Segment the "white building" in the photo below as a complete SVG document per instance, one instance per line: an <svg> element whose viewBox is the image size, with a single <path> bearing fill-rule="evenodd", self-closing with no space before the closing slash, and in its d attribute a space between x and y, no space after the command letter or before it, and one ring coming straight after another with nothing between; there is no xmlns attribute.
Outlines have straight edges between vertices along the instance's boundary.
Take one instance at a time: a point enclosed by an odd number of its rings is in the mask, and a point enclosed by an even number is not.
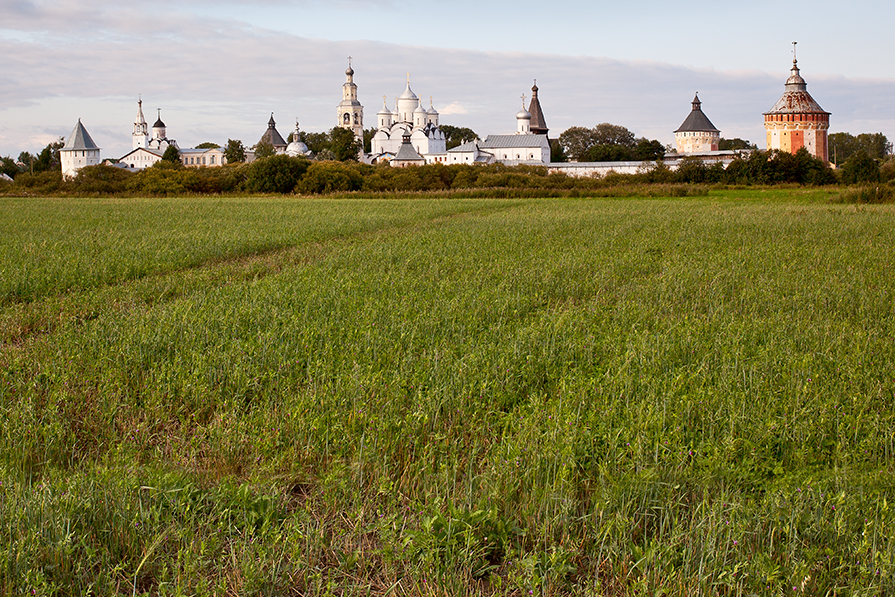
<svg viewBox="0 0 895 597"><path fill-rule="evenodd" d="M142 101L141 97L138 101L138 111L135 119L132 137L133 150L118 160L129 168L137 170L147 168L160 161L165 151L170 145L179 149L175 140L167 138L166 124L160 119L160 109L158 109L158 117L150 132L142 110Z"/></svg>
<svg viewBox="0 0 895 597"><path fill-rule="evenodd" d="M64 178L71 178L75 176L82 167L97 165L101 162L100 149L91 138L88 132L79 119L77 124L60 152L61 169Z"/></svg>
<svg viewBox="0 0 895 597"><path fill-rule="evenodd" d="M697 92L692 103L691 112L679 128L674 132L678 152L686 154L700 154L719 150L721 131L714 126L701 109L701 104Z"/></svg>
<svg viewBox="0 0 895 597"><path fill-rule="evenodd" d="M511 135L488 135L484 141L469 142L449 150L447 163L452 164L463 163L467 164L500 162L508 165L529 164L546 164L550 162L550 148L547 134L536 134L532 132L532 114L524 108L524 98L523 107L517 114L517 132ZM539 123L543 121L543 114L541 114Z"/></svg>
<svg viewBox="0 0 895 597"><path fill-rule="evenodd" d="M421 156L426 163L447 162L446 139L439 127L439 113L435 110L430 97L430 106L428 110L423 107L419 98L410 88L410 78L408 74L406 88L402 95L396 99L396 108L394 113L389 109L383 96L383 106L377 115L378 128L372 139L369 160L374 163L391 161L400 151L405 137L409 137L409 142L415 152Z"/></svg>
<svg viewBox="0 0 895 597"><path fill-rule="evenodd" d="M357 92L357 86L353 81L354 70L351 66L351 59L349 56L349 68L345 71L346 77L346 82L343 86L343 98L337 109L337 126L351 130L354 132L356 138L363 143L363 105L358 101Z"/></svg>

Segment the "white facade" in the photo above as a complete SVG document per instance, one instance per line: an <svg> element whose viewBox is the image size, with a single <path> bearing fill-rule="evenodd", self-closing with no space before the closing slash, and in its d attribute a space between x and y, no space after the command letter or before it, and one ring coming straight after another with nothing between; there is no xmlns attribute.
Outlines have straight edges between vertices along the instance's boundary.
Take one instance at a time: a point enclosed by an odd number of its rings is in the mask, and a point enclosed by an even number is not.
<svg viewBox="0 0 895 597"><path fill-rule="evenodd" d="M405 136L409 135L410 143L415 151L428 163L442 162L447 163L446 139L439 127L439 113L435 110L430 97L430 106L428 110L423 107L419 98L411 89L409 75L406 88L402 95L396 99L395 113L390 110L383 99L383 106L377 115L378 129L372 139L370 161L375 162L389 161L397 155Z"/></svg>
<svg viewBox="0 0 895 597"><path fill-rule="evenodd" d="M351 66L349 57L349 68L345 71L346 77L346 81L343 85L343 97L337 109L337 126L351 130L354 132L356 138L363 142L363 105L358 101L357 90L357 86L353 81L354 70Z"/></svg>
<svg viewBox="0 0 895 597"><path fill-rule="evenodd" d="M141 147L138 147L119 159L119 163L126 164L129 169L140 170L151 166L162 160L163 151Z"/></svg>
<svg viewBox="0 0 895 597"><path fill-rule="evenodd" d="M79 119L77 124L60 152L60 160L63 177L70 178L75 177L81 168L101 164L100 148L96 145Z"/></svg>

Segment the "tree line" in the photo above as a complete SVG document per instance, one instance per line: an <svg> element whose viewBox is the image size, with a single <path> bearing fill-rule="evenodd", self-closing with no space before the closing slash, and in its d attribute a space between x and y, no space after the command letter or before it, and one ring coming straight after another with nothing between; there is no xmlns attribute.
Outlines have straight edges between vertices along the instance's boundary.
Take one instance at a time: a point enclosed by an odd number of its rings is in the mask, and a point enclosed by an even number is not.
<svg viewBox="0 0 895 597"><path fill-rule="evenodd" d="M694 156L683 159L675 171L661 161L649 162L636 174L610 173L602 177L575 177L549 170L546 166L469 165L465 164L447 165L440 163L397 169L386 164L371 165L350 161L319 161L281 155L260 158L251 163L231 163L219 167L189 168L176 161L163 161L137 172L106 165L84 167L74 179L64 179L59 170L19 174L13 182L0 184L0 194L85 195L116 195L123 196L211 194L318 194L355 192L378 193L448 191L483 191L491 189L527 190L544 196L579 195L602 192L609 187L681 184L754 185L799 184L805 185L862 184L895 181L895 158L881 164L864 153L853 155L840 170L835 170L803 149L796 153L755 151L738 156L725 168L719 163L709 165Z"/></svg>

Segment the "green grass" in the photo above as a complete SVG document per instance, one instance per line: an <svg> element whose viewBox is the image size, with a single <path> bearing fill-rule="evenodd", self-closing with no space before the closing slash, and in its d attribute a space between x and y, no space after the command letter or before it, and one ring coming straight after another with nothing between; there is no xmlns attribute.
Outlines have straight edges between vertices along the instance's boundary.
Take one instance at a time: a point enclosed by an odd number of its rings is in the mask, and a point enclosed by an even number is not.
<svg viewBox="0 0 895 597"><path fill-rule="evenodd" d="M895 590L893 487L895 362L893 296L894 207L831 204L828 191L717 191L707 197L675 199L329 199L0 200L4 300L0 322L0 594L269 594L400 595L883 594Z"/></svg>

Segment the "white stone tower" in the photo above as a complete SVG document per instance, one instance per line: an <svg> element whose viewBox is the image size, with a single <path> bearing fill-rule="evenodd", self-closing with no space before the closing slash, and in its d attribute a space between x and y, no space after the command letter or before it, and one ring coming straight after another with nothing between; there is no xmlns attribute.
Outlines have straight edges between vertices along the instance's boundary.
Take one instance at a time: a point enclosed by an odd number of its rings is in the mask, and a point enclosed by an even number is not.
<svg viewBox="0 0 895 597"><path fill-rule="evenodd" d="M142 109L142 100L141 97L138 101L138 110L134 125L133 138L133 149L145 148L149 148L149 135L148 124L144 116Z"/></svg>
<svg viewBox="0 0 895 597"><path fill-rule="evenodd" d="M84 167L100 164L100 148L95 144L80 119L60 152L60 158L63 177L70 178L76 176L79 170Z"/></svg>
<svg viewBox="0 0 895 597"><path fill-rule="evenodd" d="M680 127L674 132L678 153L704 153L719 150L721 131L715 127L703 112L697 91L691 104L692 108L690 113Z"/></svg>
<svg viewBox="0 0 895 597"><path fill-rule="evenodd" d="M337 110L338 116L338 126L352 130L358 139L363 143L363 107L357 98L357 86L353 81L354 70L351 65L351 57L349 57L349 68L345 71L346 77L346 82L343 86L343 98L339 105Z"/></svg>

